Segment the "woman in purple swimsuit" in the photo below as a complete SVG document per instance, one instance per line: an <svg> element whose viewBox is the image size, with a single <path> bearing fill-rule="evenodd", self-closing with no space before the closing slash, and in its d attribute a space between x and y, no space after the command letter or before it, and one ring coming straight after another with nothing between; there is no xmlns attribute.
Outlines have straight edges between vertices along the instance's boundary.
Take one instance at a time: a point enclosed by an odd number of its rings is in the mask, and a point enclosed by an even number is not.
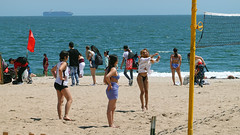
<svg viewBox="0 0 240 135"><path fill-rule="evenodd" d="M120 77L117 72L117 69L116 69L118 62L118 57L115 55L110 55L109 58L109 64L105 73L104 77L104 81L108 86L106 90L106 94L109 100L107 110L107 115L109 126L110 127L117 127L113 124L114 112L116 108L116 103L118 96L118 87L119 89L118 81Z"/></svg>
<svg viewBox="0 0 240 135"><path fill-rule="evenodd" d="M171 55L170 60L170 67L172 72L172 76L173 84L176 85L175 80L175 71L178 73L179 79L182 86L182 81L180 68L182 59L182 57L179 53L178 55L177 48L174 48L173 50L174 54Z"/></svg>

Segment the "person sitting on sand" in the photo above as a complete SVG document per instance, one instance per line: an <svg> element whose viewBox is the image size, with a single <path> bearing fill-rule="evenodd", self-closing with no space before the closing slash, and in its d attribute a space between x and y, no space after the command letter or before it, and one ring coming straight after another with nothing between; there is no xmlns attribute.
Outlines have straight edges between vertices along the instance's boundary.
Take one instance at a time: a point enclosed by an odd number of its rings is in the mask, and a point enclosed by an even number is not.
<svg viewBox="0 0 240 135"><path fill-rule="evenodd" d="M148 110L148 91L149 87L148 80L148 72L150 75L151 71L150 69L151 65L155 62L158 62L160 58L160 55L157 53L151 56L149 55L149 51L146 49L142 49L140 53L141 56L138 63L139 63L138 69L138 73L137 80L140 91L140 95L141 107L144 112L145 109ZM154 61L153 57L156 56L159 55L157 59L155 60ZM145 95L145 108L144 105L144 93Z"/></svg>
<svg viewBox="0 0 240 135"><path fill-rule="evenodd" d="M118 81L120 77L117 71L116 67L118 63L118 57L115 55L110 55L109 58L109 65L107 69L106 70L104 77L104 81L108 86L106 90L106 94L109 100L108 103L107 111L107 115L109 127L116 127L113 122L114 122L114 112L116 108L116 103L118 96L118 87L119 89Z"/></svg>
<svg viewBox="0 0 240 135"><path fill-rule="evenodd" d="M196 81L197 79L196 80L197 72L197 66L199 62L203 64L207 71L209 70L206 68L206 64L203 58L200 56L195 55L195 75L194 79L195 77L194 82L197 83ZM188 53L188 62L190 59L190 53Z"/></svg>
<svg viewBox="0 0 240 135"><path fill-rule="evenodd" d="M23 83L22 76L22 75L27 68L28 66L28 62L26 57L17 57L19 58L15 59L10 58L9 61L10 64L14 64L14 69L15 73L16 81L13 82L13 84L21 84Z"/></svg>
<svg viewBox="0 0 240 135"><path fill-rule="evenodd" d="M195 55L195 68L198 64L198 62L202 62L203 65L206 66L206 64L203 58L200 56ZM190 60L190 53L188 53L188 60Z"/></svg>
<svg viewBox="0 0 240 135"><path fill-rule="evenodd" d="M170 67L172 72L172 76L173 84L176 85L175 80L175 71L177 71L177 75L178 74L181 85L183 84L182 81L181 72L180 68L182 60L182 57L179 53L178 55L177 48L174 48L173 50L174 54L171 55L170 60Z"/></svg>
<svg viewBox="0 0 240 135"><path fill-rule="evenodd" d="M205 75L203 74L205 73L204 68L204 64L203 66L202 62L199 61L197 66L196 67L196 71L197 73L196 74L195 81L198 85L199 83L199 86L203 87L203 80Z"/></svg>
<svg viewBox="0 0 240 135"><path fill-rule="evenodd" d="M70 54L66 51L61 51L60 55L60 62L51 69L51 72L54 77L56 80L54 84L54 86L57 92L57 96L58 100L57 108L59 119L62 119L62 105L64 98L65 97L67 101L65 107L65 114L63 118L63 119L67 121L71 121L71 120L68 116L69 111L72 103L72 97L70 92L68 86L69 70L67 62L69 55Z"/></svg>

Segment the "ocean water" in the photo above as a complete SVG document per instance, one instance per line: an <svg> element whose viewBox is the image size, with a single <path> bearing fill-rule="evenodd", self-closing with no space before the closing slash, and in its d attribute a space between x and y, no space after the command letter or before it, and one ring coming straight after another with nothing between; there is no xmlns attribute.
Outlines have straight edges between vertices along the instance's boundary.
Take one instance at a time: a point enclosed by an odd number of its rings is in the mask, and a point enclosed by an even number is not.
<svg viewBox="0 0 240 135"><path fill-rule="evenodd" d="M187 58L187 54L190 50L190 33L191 15L163 15L161 16L83 16L61 17L45 17L41 16L31 17L0 17L0 51L4 59L7 60L10 58L16 58L20 56L26 56L27 50L28 37L29 29L31 29L34 35L36 42L34 53L28 52L28 57L32 70L35 74L42 75L43 68L42 67L43 54L46 53L49 59L49 69L58 62L60 50L69 50L68 43L71 41L75 43L75 48L85 56L85 45L95 45L103 55L103 51L110 50L109 54L116 54L119 58L119 67L122 60L123 46L128 45L131 50L139 54L140 50L146 48L153 54L157 52L161 55L161 61L151 66L154 71L153 76L171 76L170 63L170 56L174 47L178 48L178 52L182 55L183 59L181 69L183 76L187 75L189 71L189 66ZM219 78L224 78L229 75L232 75L240 77L240 64L239 57L240 45L234 46L226 46L202 48L197 48L196 54L203 57L210 72L206 73L207 77L215 76ZM89 63L86 59L85 73L89 75L90 74ZM103 74L104 64L97 69L97 74ZM197 39L201 33L197 32ZM202 16L198 16L198 20L202 18ZM124 71L119 69L119 73Z"/></svg>

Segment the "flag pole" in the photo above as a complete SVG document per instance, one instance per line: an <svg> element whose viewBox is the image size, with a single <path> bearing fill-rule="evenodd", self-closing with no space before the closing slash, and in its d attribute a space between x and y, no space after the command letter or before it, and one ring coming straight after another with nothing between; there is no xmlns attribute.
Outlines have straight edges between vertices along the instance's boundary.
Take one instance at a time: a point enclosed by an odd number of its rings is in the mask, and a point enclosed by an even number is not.
<svg viewBox="0 0 240 135"><path fill-rule="evenodd" d="M28 60L28 49L25 51L27 51L26 53L26 57ZM31 26L29 24L29 32L31 30ZM28 39L29 41L29 36Z"/></svg>
<svg viewBox="0 0 240 135"><path fill-rule="evenodd" d="M196 40L196 27L197 29L196 20L197 4L197 0L192 0L192 9L191 26L191 39L190 56L190 75L189 92L189 104L188 121L188 135L193 135L193 116L194 98L194 83L195 65L195 54L196 46L195 48Z"/></svg>
<svg viewBox="0 0 240 135"><path fill-rule="evenodd" d="M27 59L28 57L28 50L27 48L26 57Z"/></svg>

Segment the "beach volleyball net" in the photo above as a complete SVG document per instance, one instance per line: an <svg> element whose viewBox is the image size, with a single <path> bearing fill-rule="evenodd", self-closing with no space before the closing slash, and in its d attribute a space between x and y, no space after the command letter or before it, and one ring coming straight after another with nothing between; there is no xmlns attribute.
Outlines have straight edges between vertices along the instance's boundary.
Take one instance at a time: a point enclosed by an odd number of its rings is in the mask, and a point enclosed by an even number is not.
<svg viewBox="0 0 240 135"><path fill-rule="evenodd" d="M240 14L228 14L218 13L204 12L203 21L203 29L201 33L199 34L199 38L197 38L197 42L196 47L199 48L209 47L216 46L235 45L240 45Z"/></svg>

